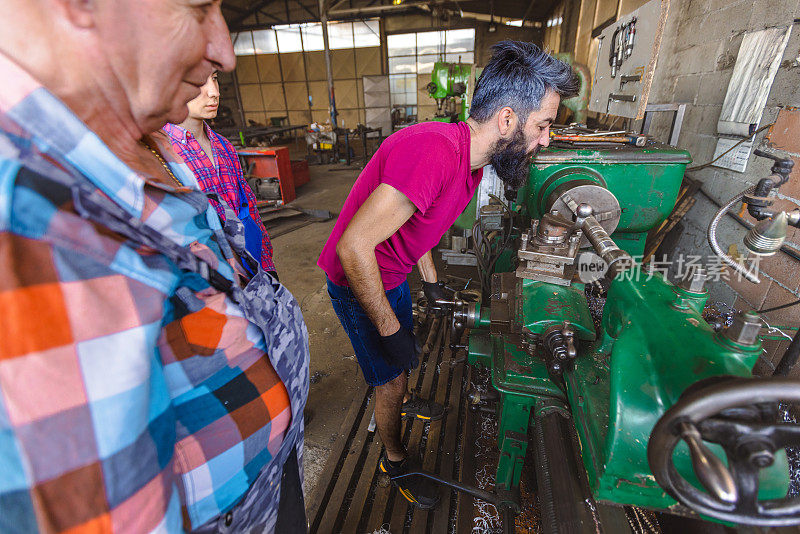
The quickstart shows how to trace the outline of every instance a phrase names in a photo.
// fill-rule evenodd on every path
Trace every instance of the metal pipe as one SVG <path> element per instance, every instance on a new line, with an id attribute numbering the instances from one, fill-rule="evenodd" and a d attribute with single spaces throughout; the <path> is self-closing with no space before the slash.
<path id="1" fill-rule="evenodd" d="M 331 121 L 331 125 L 333 129 L 337 128 L 337 114 L 332 73 L 328 29 L 327 25 L 328 19 L 328 14 L 325 9 L 325 0 L 319 0 L 319 4 L 320 20 L 322 29 L 324 50 L 329 96 L 329 108 Z"/>
<path id="2" fill-rule="evenodd" d="M 423 471 L 410 471 L 390 478 L 395 480 L 412 476 L 421 476 L 432 480 L 438 483 L 468 494 L 494 505 L 499 508 L 502 506 L 503 500 L 499 495 L 471 486 L 462 483 L 457 481 L 443 478 L 429 472 Z"/>
<path id="3" fill-rule="evenodd" d="M 231 73 L 233 83 L 237 106 L 238 108 L 241 127 L 241 130 L 245 130 L 247 127 L 246 119 L 244 114 L 243 105 L 241 97 L 240 88 L 238 81 L 238 76 L 235 68 Z M 238 33 L 237 38 L 238 40 Z"/>
<path id="4" fill-rule="evenodd" d="M 794 336 L 788 348 L 775 368 L 772 376 L 787 376 L 797 362 L 800 355 L 800 330 Z"/>
<path id="5" fill-rule="evenodd" d="M 796 260 L 800 262 L 800 251 L 794 243 L 788 244 L 785 241 L 779 250 Z M 739 224 L 749 230 L 753 228 L 754 225 L 748 221 L 740 217 L 739 214 L 728 212 L 728 216 L 734 220 Z M 723 205 L 708 193 L 702 186 L 699 190 L 708 200 L 719 208 Z"/>
<path id="6" fill-rule="evenodd" d="M 719 245 L 716 236 L 716 230 L 720 221 L 729 210 L 746 195 L 754 193 L 755 186 L 752 186 L 740 193 L 730 200 L 717 211 L 708 228 L 707 235 L 708 241 L 713 251 L 724 263 L 732 268 L 753 283 L 760 283 L 758 276 L 752 273 L 725 253 Z"/>
<path id="7" fill-rule="evenodd" d="M 335 17 L 368 14 L 381 14 L 385 12 L 403 10 L 413 8 L 427 8 L 432 4 L 428 2 L 409 2 L 393 5 L 386 5 L 359 7 L 353 8 L 331 10 L 329 14 Z"/>

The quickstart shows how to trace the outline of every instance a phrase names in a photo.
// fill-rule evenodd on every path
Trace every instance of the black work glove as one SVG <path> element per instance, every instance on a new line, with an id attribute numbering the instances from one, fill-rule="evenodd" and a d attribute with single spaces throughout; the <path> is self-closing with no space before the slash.
<path id="1" fill-rule="evenodd" d="M 401 326 L 398 331 L 391 335 L 387 336 L 380 336 L 380 341 L 383 349 L 382 354 L 387 363 L 395 367 L 409 370 L 417 367 L 418 363 L 416 341 L 412 331 Z"/>
<path id="2" fill-rule="evenodd" d="M 423 292 L 426 299 L 429 311 L 432 311 L 435 316 L 443 316 L 444 310 L 436 306 L 436 300 L 447 300 L 447 295 L 446 295 L 443 282 L 428 282 L 422 281 L 423 288 Z"/>

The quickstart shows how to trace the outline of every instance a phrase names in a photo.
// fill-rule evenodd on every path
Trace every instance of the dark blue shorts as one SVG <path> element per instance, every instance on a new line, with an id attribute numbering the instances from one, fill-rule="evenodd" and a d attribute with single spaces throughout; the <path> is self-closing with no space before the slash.
<path id="1" fill-rule="evenodd" d="M 405 370 L 388 364 L 384 357 L 379 333 L 353 294 L 349 287 L 339 286 L 328 280 L 327 285 L 328 292 L 334 309 L 341 323 L 351 342 L 366 382 L 372 386 L 377 386 L 387 383 L 400 375 Z M 412 318 L 412 303 L 408 281 L 399 286 L 386 292 L 387 298 L 401 325 L 409 330 L 413 329 Z"/>

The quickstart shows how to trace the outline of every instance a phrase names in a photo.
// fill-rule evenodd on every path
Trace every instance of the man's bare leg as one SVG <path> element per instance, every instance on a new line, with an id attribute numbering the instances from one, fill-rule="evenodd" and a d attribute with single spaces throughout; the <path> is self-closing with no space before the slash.
<path id="1" fill-rule="evenodd" d="M 394 462 L 401 461 L 407 456 L 401 441 L 401 407 L 407 392 L 407 375 L 404 371 L 396 378 L 380 386 L 376 386 L 375 409 L 375 417 L 377 429 L 385 448 L 388 459 Z"/>
<path id="2" fill-rule="evenodd" d="M 381 458 L 379 465 L 382 471 L 393 477 L 421 467 L 411 458 L 406 458 L 406 452 L 401 442 L 401 412 L 404 399 L 407 395 L 407 373 L 403 372 L 399 376 L 385 384 L 376 387 L 375 406 L 375 416 L 377 429 L 385 448 L 385 459 Z M 423 509 L 433 509 L 439 501 L 439 491 L 436 485 L 423 477 L 411 477 L 392 480 L 404 498 L 413 504 Z"/>

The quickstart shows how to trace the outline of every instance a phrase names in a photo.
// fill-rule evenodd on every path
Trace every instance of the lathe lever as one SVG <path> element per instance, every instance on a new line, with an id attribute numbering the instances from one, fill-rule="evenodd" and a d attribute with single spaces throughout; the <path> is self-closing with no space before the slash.
<path id="1" fill-rule="evenodd" d="M 716 500 L 728 503 L 734 503 L 738 501 L 736 486 L 732 475 L 723 462 L 706 447 L 697 428 L 692 423 L 684 422 L 679 425 L 680 435 L 688 445 L 694 470 L 700 482 Z"/>

